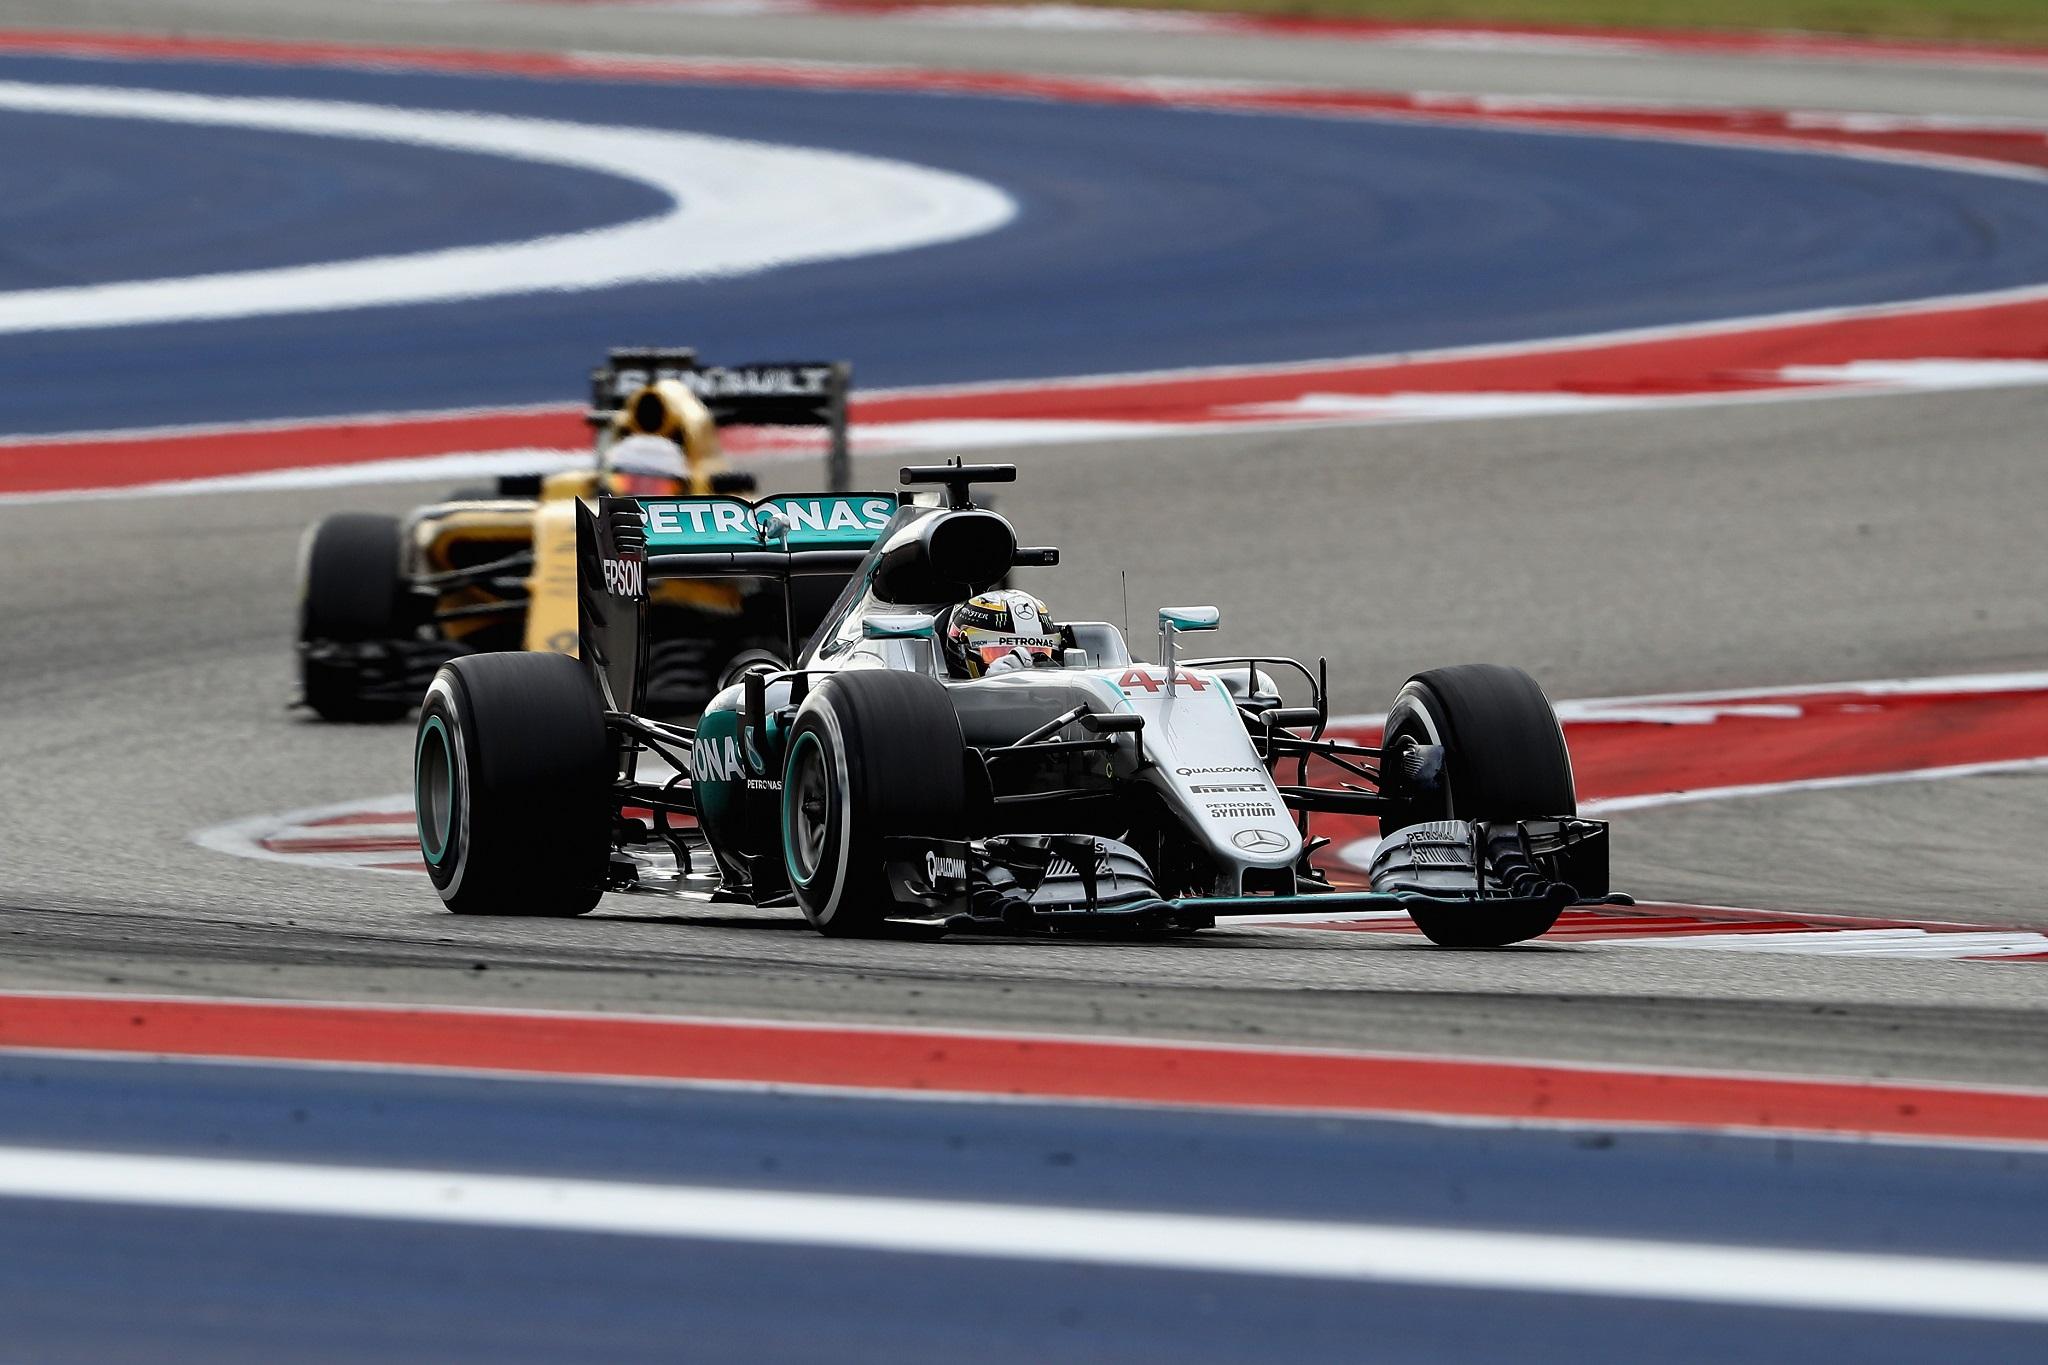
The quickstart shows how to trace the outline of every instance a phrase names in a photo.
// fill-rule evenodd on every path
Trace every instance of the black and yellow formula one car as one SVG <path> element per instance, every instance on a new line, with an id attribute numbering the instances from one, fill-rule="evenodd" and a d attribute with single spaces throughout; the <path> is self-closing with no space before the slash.
<path id="1" fill-rule="evenodd" d="M 729 466 L 718 433 L 725 426 L 816 426 L 829 431 L 828 483 L 846 485 L 849 364 L 798 362 L 705 367 L 689 349 L 615 349 L 591 376 L 590 423 L 597 436 L 588 468 L 500 479 L 495 488 L 465 490 L 402 517 L 368 513 L 331 514 L 308 529 L 300 558 L 299 702 L 327 721 L 389 721 L 408 714 L 441 663 L 464 654 L 513 650 L 577 653 L 576 506 L 604 494 L 751 495 L 754 477 Z M 793 624 L 800 639 L 830 606 L 829 597 L 794 604 L 801 621 L 786 621 L 782 595 L 727 583 L 669 584 L 650 605 L 649 705 L 661 713 L 690 713 L 716 692 L 733 666 L 779 657 Z"/>

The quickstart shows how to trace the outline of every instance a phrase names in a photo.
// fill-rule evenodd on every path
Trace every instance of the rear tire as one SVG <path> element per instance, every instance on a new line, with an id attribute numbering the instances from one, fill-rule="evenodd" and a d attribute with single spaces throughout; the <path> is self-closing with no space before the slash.
<path id="1" fill-rule="evenodd" d="M 398 518 L 379 514 L 345 513 L 326 517 L 309 530 L 301 559 L 300 678 L 302 701 L 324 720 L 339 722 L 373 722 L 395 720 L 411 710 L 411 703 L 364 697 L 362 672 L 339 659 L 318 657 L 308 646 L 394 643 L 400 636 L 402 528 Z"/>
<path id="2" fill-rule="evenodd" d="M 881 841 L 893 836 L 963 837 L 966 799 L 965 747 L 956 712 L 944 686 L 928 676 L 876 669 L 836 673 L 816 685 L 798 713 L 786 753 L 782 813 L 784 858 L 792 890 L 812 927 L 829 936 L 849 936 L 876 932 L 892 908 Z"/>
<path id="3" fill-rule="evenodd" d="M 1412 677 L 1388 712 L 1382 744 L 1388 747 L 1402 737 L 1445 747 L 1444 777 L 1438 791 L 1409 798 L 1398 812 L 1381 818 L 1381 837 L 1421 821 L 1448 819 L 1475 821 L 1568 817 L 1576 814 L 1575 788 L 1568 752 L 1553 708 L 1534 679 L 1520 669 L 1475 663 L 1433 670 Z M 1410 906 L 1410 915 L 1430 941 L 1449 947 L 1497 947 L 1537 937 L 1554 926 L 1560 910 L 1527 910 L 1497 913 L 1471 907 Z"/>
<path id="4" fill-rule="evenodd" d="M 594 908 L 606 887 L 610 866 L 613 762 L 597 690 L 579 660 L 544 652 L 467 656 L 442 666 L 426 694 L 416 735 L 414 792 L 421 849 L 430 877 L 448 909 L 457 914 L 575 916 Z"/>

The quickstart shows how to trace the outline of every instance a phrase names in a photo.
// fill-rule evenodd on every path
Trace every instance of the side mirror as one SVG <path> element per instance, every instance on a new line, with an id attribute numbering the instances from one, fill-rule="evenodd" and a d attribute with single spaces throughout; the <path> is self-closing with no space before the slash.
<path id="1" fill-rule="evenodd" d="M 1160 608 L 1158 618 L 1162 632 L 1171 631 L 1181 632 L 1215 630 L 1220 626 L 1220 610 L 1212 605 L 1204 606 Z"/>
<path id="2" fill-rule="evenodd" d="M 915 612 L 895 614 L 878 614 L 865 617 L 862 622 L 862 637 L 869 640 L 908 639 L 931 639 L 934 633 L 936 617 Z"/>
<path id="3" fill-rule="evenodd" d="M 1204 631 L 1217 629 L 1220 624 L 1220 610 L 1213 605 L 1203 606 L 1161 608 L 1158 613 L 1161 663 L 1166 675 L 1166 692 L 1170 697 L 1175 691 L 1175 636 L 1183 631 Z"/>
<path id="4" fill-rule="evenodd" d="M 755 510 L 754 517 L 758 539 L 765 546 L 779 546 L 785 550 L 792 527 L 790 521 L 782 512 L 770 507 L 762 507 Z"/>

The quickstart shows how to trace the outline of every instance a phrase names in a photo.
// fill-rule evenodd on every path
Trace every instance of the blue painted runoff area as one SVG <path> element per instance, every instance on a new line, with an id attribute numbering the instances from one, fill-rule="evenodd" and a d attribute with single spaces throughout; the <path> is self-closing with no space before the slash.
<path id="1" fill-rule="evenodd" d="M 583 373 L 607 345 L 682 341 L 721 359 L 820 354 L 854 360 L 859 385 L 892 386 L 1299 360 L 1539 338 L 2009 288 L 2048 282 L 2048 182 L 1799 152 L 1388 121 L 1083 105 L 1014 98 L 15 56 L 0 60 L 0 79 L 333 100 L 682 130 L 876 155 L 964 173 L 1005 189 L 1021 209 L 1005 228 L 961 242 L 724 279 L 251 319 L 0 336 L 0 432 L 68 431 L 118 373 L 135 423 L 206 422 L 575 400 Z M 217 268 L 245 249 L 254 265 L 301 253 L 262 216 L 323 189 L 367 207 L 322 223 L 315 241 L 336 256 L 543 232 L 631 213 L 636 188 L 607 176 L 335 139 L 278 137 L 48 115 L 37 119 L 40 162 L 64 166 L 65 193 L 84 205 L 123 200 L 140 222 L 165 211 L 179 235 L 171 268 Z M 242 141 L 267 148 L 246 170 L 273 186 L 248 212 L 206 214 L 178 196 L 230 200 L 231 170 L 185 167 L 208 149 Z M 163 268 L 147 232 L 78 246 L 81 277 L 131 277 Z M 0 239 L 48 243 L 53 218 L 13 222 L 0 202 Z M 22 285 L 39 267 L 34 259 L 0 262 L 0 283 Z M 432 163 L 436 193 L 415 203 L 402 190 Z M 98 169 L 91 154 L 116 136 L 141 140 Z"/>
<path id="2" fill-rule="evenodd" d="M 1115 1106 L 923 1100 L 218 1063 L 134 1061 L 0 1054 L 0 1146 L 970 1200 L 1065 1208 L 1201 1213 L 2027 1261 L 2048 1260 L 2048 1154 L 1707 1135 L 1545 1130 Z M 14 1198 L 0 1200 L 0 1334 L 7 1360 L 1083 1360 L 1857 1360 L 2043 1359 L 2048 1329 L 2009 1324 L 912 1254 Z"/>

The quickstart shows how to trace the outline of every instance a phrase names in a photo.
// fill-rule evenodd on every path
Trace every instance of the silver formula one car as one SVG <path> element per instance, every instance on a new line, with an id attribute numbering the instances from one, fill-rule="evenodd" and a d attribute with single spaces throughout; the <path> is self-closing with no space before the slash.
<path id="1" fill-rule="evenodd" d="M 1010 671 L 963 679 L 948 669 L 935 632 L 944 615 L 1019 567 L 1056 565 L 1058 550 L 1020 547 L 1009 522 L 974 501 L 974 484 L 1014 480 L 1015 467 L 954 464 L 903 469 L 904 484 L 942 487 L 945 497 L 917 506 L 893 493 L 604 499 L 579 511 L 580 656 L 516 652 L 456 658 L 430 684 L 417 732 L 415 786 L 421 850 L 443 902 L 456 913 L 577 915 L 608 891 L 668 893 L 799 909 L 820 932 L 1192 930 L 1229 915 L 1401 909 L 1437 944 L 1493 947 L 1542 935 L 1568 905 L 1628 900 L 1608 893 L 1606 825 L 1578 818 L 1569 757 L 1554 712 L 1535 682 L 1517 669 L 1470 664 L 1417 674 L 1394 701 L 1378 748 L 1327 740 L 1327 668 L 1274 657 L 1180 660 L 1179 636 L 1218 625 L 1215 608 L 1161 610 L 1157 662 L 1134 660 L 1122 633 L 1105 622 L 1067 622 L 1056 655 Z M 643 715 L 649 589 L 660 580 L 733 577 L 840 582 L 838 602 L 807 641 L 787 641 L 795 669 L 765 663 L 714 697 L 693 730 Z M 1314 861 L 1313 813 L 1375 815 L 1381 824 L 1367 889 L 1336 889 Z M 1275 678 L 1290 677 L 1308 704 L 1288 705 Z"/>

